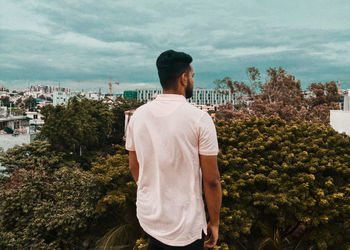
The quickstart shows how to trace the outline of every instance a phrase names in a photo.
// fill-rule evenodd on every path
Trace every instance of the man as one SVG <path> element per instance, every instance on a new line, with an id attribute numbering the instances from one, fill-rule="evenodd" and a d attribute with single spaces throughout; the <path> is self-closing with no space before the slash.
<path id="1" fill-rule="evenodd" d="M 141 226 L 150 237 L 149 249 L 203 249 L 203 245 L 210 248 L 214 247 L 218 241 L 219 223 L 219 216 L 221 204 L 221 190 L 220 177 L 217 164 L 218 145 L 214 123 L 208 113 L 204 112 L 185 101 L 192 96 L 194 72 L 191 65 L 192 57 L 184 53 L 168 50 L 159 55 L 156 63 L 160 80 L 163 90 L 163 94 L 157 96 L 155 100 L 143 105 L 136 110 L 130 120 L 126 134 L 126 148 L 129 152 L 129 166 L 134 179 L 137 184 L 137 217 Z M 202 186 L 203 184 L 210 219 L 207 225 L 202 195 Z"/>

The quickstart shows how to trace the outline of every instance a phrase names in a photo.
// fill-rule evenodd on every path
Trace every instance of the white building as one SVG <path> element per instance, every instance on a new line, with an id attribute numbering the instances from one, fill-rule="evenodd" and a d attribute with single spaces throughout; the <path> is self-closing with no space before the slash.
<path id="1" fill-rule="evenodd" d="M 215 89 L 194 89 L 193 91 L 193 95 L 189 100 L 190 103 L 194 103 L 198 105 L 220 105 L 225 104 L 229 102 L 233 102 L 233 97 L 232 95 L 228 93 L 229 94 L 219 93 L 221 92 Z"/>
<path id="2" fill-rule="evenodd" d="M 54 92 L 52 95 L 53 102 L 53 106 L 62 105 L 66 105 L 71 97 L 75 96 L 75 94 L 63 92 Z"/>
<path id="3" fill-rule="evenodd" d="M 31 125 L 40 126 L 44 124 L 43 115 L 38 112 L 26 112 L 26 115 L 29 120 L 29 124 Z"/>
<path id="4" fill-rule="evenodd" d="M 192 97 L 188 100 L 191 103 L 193 103 L 199 106 L 204 106 L 202 105 L 209 106 L 215 106 L 228 103 L 229 102 L 233 102 L 233 97 L 230 93 L 226 94 L 220 93 L 220 91 L 213 89 L 205 89 L 195 88 L 194 90 L 193 88 L 193 93 Z M 138 89 L 136 90 L 137 94 L 137 100 L 142 101 L 147 101 L 147 102 L 152 100 L 155 99 L 158 94 L 162 94 L 162 89 L 154 88 L 156 89 Z"/>
<path id="5" fill-rule="evenodd" d="M 350 136 L 350 89 L 349 89 L 344 97 L 344 101 L 343 110 L 331 110 L 330 113 L 330 124 L 334 129 L 340 133 L 346 132 L 345 133 Z"/>
<path id="6" fill-rule="evenodd" d="M 162 89 L 154 88 L 156 89 L 138 89 L 136 90 L 137 94 L 137 100 L 140 101 L 147 101 L 147 102 L 152 100 L 155 99 L 158 94 L 162 94 Z"/>

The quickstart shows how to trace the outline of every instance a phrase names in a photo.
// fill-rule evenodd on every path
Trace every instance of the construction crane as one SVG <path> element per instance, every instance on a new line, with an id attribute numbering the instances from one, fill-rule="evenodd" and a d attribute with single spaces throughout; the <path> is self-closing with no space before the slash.
<path id="1" fill-rule="evenodd" d="M 111 80 L 110 78 L 109 85 L 110 96 L 112 96 L 112 84 L 114 84 L 118 85 L 121 83 L 117 82 L 112 82 L 112 78 Z"/>
<path id="2" fill-rule="evenodd" d="M 113 81 L 111 80 L 113 79 L 109 79 L 108 85 L 109 87 L 109 96 L 112 96 L 112 85 L 114 84 L 119 85 L 120 83 L 121 82 Z M 100 83 L 104 83 L 105 85 L 106 81 L 92 80 L 73 80 L 76 82 L 89 82 Z"/>
<path id="3" fill-rule="evenodd" d="M 341 88 L 341 84 L 346 83 L 350 83 L 350 81 L 342 81 L 338 80 L 338 92 L 340 95 Z"/>

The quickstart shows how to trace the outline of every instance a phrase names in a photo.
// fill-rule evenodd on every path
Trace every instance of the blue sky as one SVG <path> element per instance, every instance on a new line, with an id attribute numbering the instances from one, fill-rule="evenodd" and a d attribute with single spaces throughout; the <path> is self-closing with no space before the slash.
<path id="1" fill-rule="evenodd" d="M 195 87 L 214 87 L 213 81 L 228 76 L 235 80 L 247 81 L 246 71 L 247 67 L 255 66 L 263 73 L 270 67 L 282 67 L 301 81 L 304 88 L 312 82 L 324 82 L 334 80 L 350 81 L 350 0 L 298 0 L 290 1 L 282 0 L 188 1 L 157 1 L 153 0 L 135 1 L 106 0 L 98 1 L 34 1 L 0 0 L 0 85 L 5 85 L 11 89 L 23 87 L 36 83 L 67 86 L 77 90 L 86 89 L 107 91 L 107 84 L 103 83 L 110 78 L 121 83 L 117 88 L 116 92 L 127 89 L 159 86 L 155 62 L 158 55 L 165 50 L 172 49 L 189 53 L 194 58 L 193 65 L 195 73 Z M 79 82 L 75 80 L 97 80 L 102 82 Z"/>

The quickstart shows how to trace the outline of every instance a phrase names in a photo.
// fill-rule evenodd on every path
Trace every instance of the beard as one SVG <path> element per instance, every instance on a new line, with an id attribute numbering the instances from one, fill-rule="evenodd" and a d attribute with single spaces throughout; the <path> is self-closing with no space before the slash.
<path id="1" fill-rule="evenodd" d="M 193 94 L 193 87 L 191 87 L 191 85 L 189 81 L 187 81 L 187 85 L 185 89 L 185 93 L 186 99 L 191 98 Z"/>

